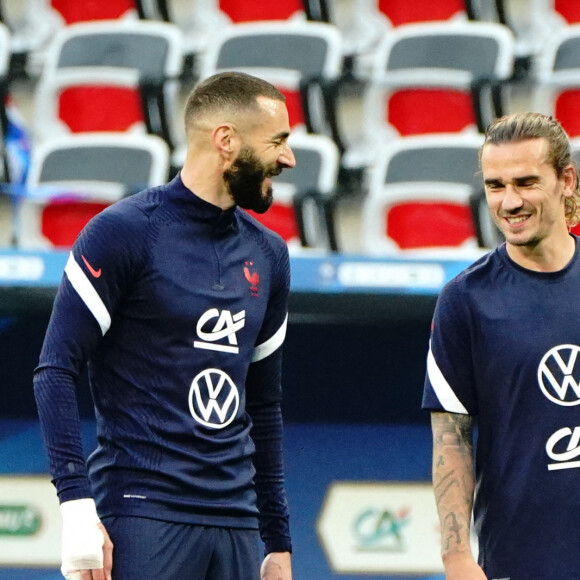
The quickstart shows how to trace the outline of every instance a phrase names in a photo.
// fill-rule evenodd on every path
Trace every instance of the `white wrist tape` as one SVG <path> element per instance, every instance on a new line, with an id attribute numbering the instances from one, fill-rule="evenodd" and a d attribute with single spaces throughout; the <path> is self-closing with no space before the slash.
<path id="1" fill-rule="evenodd" d="M 62 561 L 61 573 L 66 577 L 68 573 L 78 570 L 103 568 L 103 547 L 105 538 L 102 531 L 98 526 L 100 520 L 97 514 L 95 503 L 92 498 L 85 498 L 61 503 L 62 529 L 62 547 L 61 551 Z"/>

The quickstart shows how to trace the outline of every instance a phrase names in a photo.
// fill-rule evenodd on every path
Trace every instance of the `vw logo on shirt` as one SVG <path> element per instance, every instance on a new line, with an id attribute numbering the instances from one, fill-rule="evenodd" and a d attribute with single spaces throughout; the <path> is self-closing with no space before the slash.
<path id="1" fill-rule="evenodd" d="M 210 368 L 201 372 L 193 379 L 189 393 L 189 410 L 196 421 L 203 425 L 211 428 L 220 429 L 225 427 L 233 421 L 237 413 L 240 401 L 239 392 L 231 378 L 224 372 L 218 369 Z"/>
<path id="2" fill-rule="evenodd" d="M 564 344 L 550 349 L 543 357 L 538 368 L 537 378 L 542 392 L 550 401 L 563 406 L 572 406 L 580 404 L 580 359 L 578 355 L 580 351 L 580 347 L 576 345 Z"/>

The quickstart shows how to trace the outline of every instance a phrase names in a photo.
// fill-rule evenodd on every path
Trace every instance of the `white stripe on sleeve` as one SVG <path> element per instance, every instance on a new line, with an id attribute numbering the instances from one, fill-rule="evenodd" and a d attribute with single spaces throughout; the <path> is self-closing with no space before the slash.
<path id="1" fill-rule="evenodd" d="M 100 326 L 102 334 L 105 335 L 111 324 L 111 317 L 100 297 L 85 274 L 75 260 L 71 251 L 65 268 L 65 272 L 74 289 L 93 315 Z"/>
<path id="2" fill-rule="evenodd" d="M 430 346 L 427 359 L 427 371 L 430 382 L 440 403 L 446 411 L 455 413 L 468 414 L 466 409 L 456 396 L 451 387 L 443 375 L 436 362 Z"/>
<path id="3" fill-rule="evenodd" d="M 263 343 L 255 347 L 253 353 L 251 360 L 252 363 L 259 361 L 267 357 L 280 347 L 284 341 L 287 327 L 288 315 L 286 315 L 286 318 L 281 326 L 272 337 Z"/>

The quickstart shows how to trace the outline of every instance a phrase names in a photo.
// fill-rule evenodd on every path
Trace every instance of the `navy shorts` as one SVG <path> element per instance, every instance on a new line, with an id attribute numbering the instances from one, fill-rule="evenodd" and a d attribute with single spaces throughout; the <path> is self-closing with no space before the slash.
<path id="1" fill-rule="evenodd" d="M 112 579 L 117 580 L 260 580 L 260 545 L 258 530 L 200 526 L 136 517 L 104 517 L 102 521 L 114 545 Z"/>

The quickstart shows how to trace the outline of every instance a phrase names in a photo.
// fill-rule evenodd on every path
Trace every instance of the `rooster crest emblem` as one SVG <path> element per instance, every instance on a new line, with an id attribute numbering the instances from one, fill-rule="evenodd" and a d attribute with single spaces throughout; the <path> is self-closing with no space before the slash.
<path id="1" fill-rule="evenodd" d="M 250 291 L 253 296 L 258 296 L 259 290 L 258 288 L 260 280 L 260 276 L 258 272 L 254 271 L 250 271 L 253 266 L 253 262 L 249 261 L 245 261 L 243 270 L 245 278 L 250 284 Z"/>

